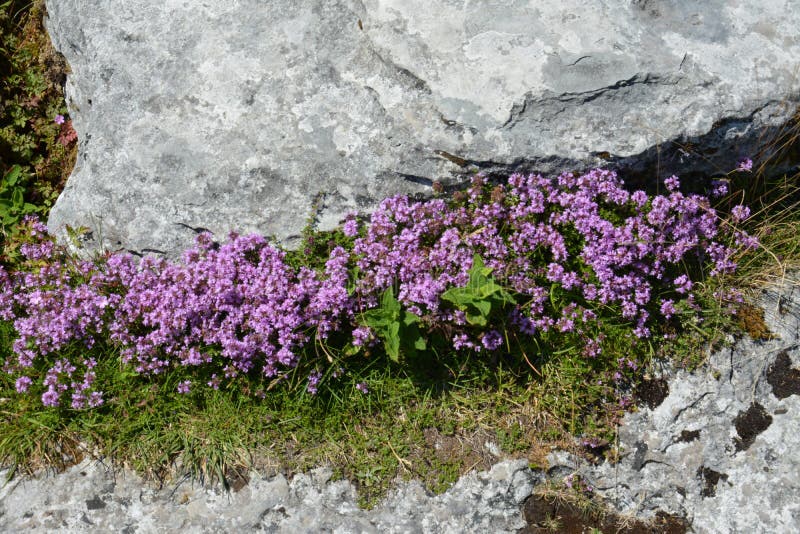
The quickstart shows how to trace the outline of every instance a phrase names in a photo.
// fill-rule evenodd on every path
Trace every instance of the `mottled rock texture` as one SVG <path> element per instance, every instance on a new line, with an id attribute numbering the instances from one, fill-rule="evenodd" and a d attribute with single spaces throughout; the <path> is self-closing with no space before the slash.
<path id="1" fill-rule="evenodd" d="M 522 1 L 465 2 L 418 0 L 225 0 L 47 0 L 49 32 L 71 66 L 67 87 L 69 109 L 80 140 L 78 165 L 50 216 L 50 227 L 87 226 L 93 230 L 88 245 L 142 252 L 157 250 L 176 256 L 202 227 L 222 236 L 232 229 L 270 234 L 291 245 L 306 222 L 318 193 L 326 194 L 319 213 L 322 228 L 332 227 L 348 209 L 368 209 L 385 196 L 397 192 L 426 193 L 436 180 L 457 186 L 473 171 L 537 170 L 547 172 L 601 165 L 629 167 L 642 174 L 727 172 L 790 116 L 797 102 L 800 13 L 793 0 L 742 0 Z"/>
<path id="2" fill-rule="evenodd" d="M 526 467 L 526 461 L 507 461 L 496 465 L 489 471 L 465 476 L 445 494 L 431 497 L 418 483 L 402 484 L 378 507 L 368 512 L 357 507 L 354 487 L 345 481 L 330 482 L 330 470 L 321 468 L 289 480 L 282 476 L 263 478 L 255 474 L 242 490 L 228 494 L 214 488 L 202 488 L 185 481 L 157 490 L 129 473 L 115 473 L 99 464 L 87 461 L 53 478 L 18 480 L 0 489 L 0 527 L 2 531 L 165 533 L 181 532 L 214 533 L 239 532 L 308 533 L 327 532 L 376 534 L 391 533 L 513 533 L 526 525 L 519 506 L 541 479 Z"/>
<path id="3" fill-rule="evenodd" d="M 775 286 L 764 291 L 761 299 L 766 321 L 774 337 L 768 340 L 739 339 L 731 348 L 713 354 L 706 368 L 694 373 L 679 372 L 670 380 L 668 396 L 654 410 L 646 406 L 625 418 L 619 436 L 623 453 L 619 464 L 593 467 L 561 453 L 552 456 L 553 469 L 559 466 L 567 473 L 576 470 L 622 513 L 651 518 L 657 510 L 688 519 L 694 533 L 794 533 L 800 524 L 800 363 L 800 273 L 794 273 L 782 289 Z"/>

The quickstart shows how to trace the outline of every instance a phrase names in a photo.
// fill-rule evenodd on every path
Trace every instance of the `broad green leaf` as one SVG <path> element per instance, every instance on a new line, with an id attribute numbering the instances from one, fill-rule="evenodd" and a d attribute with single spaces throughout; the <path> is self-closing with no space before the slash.
<path id="1" fill-rule="evenodd" d="M 400 349 L 399 322 L 395 322 L 388 326 L 387 333 L 385 341 L 386 353 L 394 362 L 399 362 Z"/>
<path id="2" fill-rule="evenodd" d="M 404 323 L 406 326 L 403 330 L 403 334 L 401 339 L 403 343 L 402 349 L 406 356 L 415 357 L 418 351 L 424 351 L 427 347 L 426 341 L 417 325 L 419 323 L 419 319 L 416 315 L 409 312 L 405 312 Z"/>
<path id="3" fill-rule="evenodd" d="M 12 201 L 14 209 L 21 209 L 24 203 L 23 192 L 22 188 L 15 188 L 12 193 Z"/>
<path id="4" fill-rule="evenodd" d="M 403 314 L 403 322 L 406 326 L 410 326 L 416 324 L 420 322 L 420 318 L 416 314 L 406 311 Z"/>
<path id="5" fill-rule="evenodd" d="M 477 314 L 466 312 L 465 316 L 468 323 L 475 326 L 486 326 L 487 322 L 486 317 L 482 314 L 479 313 Z"/>
<path id="6" fill-rule="evenodd" d="M 414 356 L 418 350 L 423 350 L 428 346 L 417 325 L 421 322 L 420 317 L 413 313 L 403 310 L 391 287 L 382 294 L 380 308 L 369 310 L 362 314 L 362 322 L 374 330 L 377 336 L 383 340 L 386 353 L 393 361 L 399 363 L 401 355 Z"/>
<path id="7" fill-rule="evenodd" d="M 363 315 L 364 323 L 368 326 L 374 329 L 379 330 L 385 329 L 390 324 L 394 321 L 394 317 L 385 310 L 380 308 L 366 311 Z"/>
<path id="8" fill-rule="evenodd" d="M 485 326 L 494 306 L 500 309 L 506 304 L 511 304 L 515 302 L 511 294 L 489 277 L 493 269 L 485 266 L 481 257 L 476 254 L 473 259 L 473 265 L 469 271 L 470 279 L 469 283 L 466 287 L 452 288 L 442 294 L 442 299 L 453 304 L 459 309 L 465 312 L 468 323 L 475 325 Z"/>
<path id="9" fill-rule="evenodd" d="M 388 311 L 395 312 L 399 313 L 400 309 L 400 305 L 395 297 L 393 292 L 393 288 L 390 287 L 385 290 L 382 296 L 381 301 L 381 308 Z"/>
<path id="10" fill-rule="evenodd" d="M 442 299 L 457 305 L 461 303 L 460 302 L 461 294 L 463 294 L 463 288 L 458 288 L 454 287 L 449 289 L 442 293 L 441 298 Z"/>
<path id="11" fill-rule="evenodd" d="M 489 317 L 491 310 L 491 302 L 487 301 L 477 301 L 473 303 L 473 306 L 477 308 L 484 317 Z"/>
<path id="12" fill-rule="evenodd" d="M 5 174 L 4 179 L 5 185 L 10 186 L 14 186 L 17 182 L 22 170 L 22 169 L 19 165 L 15 165 Z"/>

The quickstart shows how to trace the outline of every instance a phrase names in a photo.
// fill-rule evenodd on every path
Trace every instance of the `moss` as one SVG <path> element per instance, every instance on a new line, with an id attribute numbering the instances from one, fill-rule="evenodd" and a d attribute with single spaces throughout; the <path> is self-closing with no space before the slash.
<path id="1" fill-rule="evenodd" d="M 748 335 L 752 339 L 756 341 L 764 341 L 774 339 L 775 335 L 770 331 L 768 326 L 765 321 L 763 308 L 747 303 L 742 303 L 736 311 L 736 322 L 740 329 Z"/>

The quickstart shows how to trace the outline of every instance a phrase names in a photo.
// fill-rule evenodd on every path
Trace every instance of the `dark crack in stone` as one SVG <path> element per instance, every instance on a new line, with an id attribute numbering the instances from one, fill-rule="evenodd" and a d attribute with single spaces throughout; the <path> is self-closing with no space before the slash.
<path id="1" fill-rule="evenodd" d="M 800 395 L 800 370 L 792 368 L 792 362 L 788 352 L 785 350 L 778 354 L 775 360 L 769 368 L 767 372 L 767 382 L 772 386 L 773 394 L 779 399 L 783 399 L 793 395 Z"/>
<path id="2" fill-rule="evenodd" d="M 92 499 L 86 500 L 86 506 L 88 510 L 97 510 L 102 509 L 106 507 L 106 503 L 99 497 L 95 496 Z"/>
<path id="3" fill-rule="evenodd" d="M 645 403 L 651 410 L 657 408 L 665 400 L 669 393 L 669 386 L 667 381 L 663 379 L 644 380 L 638 387 L 637 392 L 637 396 L 640 401 Z"/>
<path id="4" fill-rule="evenodd" d="M 694 441 L 698 439 L 700 435 L 700 430 L 689 431 L 684 429 L 679 436 L 676 441 L 686 443 Z"/>
<path id="5" fill-rule="evenodd" d="M 639 471 L 644 465 L 646 456 L 648 451 L 648 447 L 646 443 L 640 441 L 635 444 L 635 449 L 634 456 L 632 462 L 632 470 Z"/>
<path id="6" fill-rule="evenodd" d="M 727 481 L 728 475 L 716 471 L 707 467 L 703 466 L 698 470 L 698 474 L 704 479 L 704 486 L 701 492 L 701 496 L 706 497 L 713 497 L 716 493 L 716 488 L 720 480 Z"/>
<path id="7" fill-rule="evenodd" d="M 758 435 L 768 428 L 772 422 L 772 416 L 767 413 L 761 404 L 754 402 L 747 411 L 740 412 L 734 420 L 734 422 L 739 438 L 734 438 L 734 442 L 737 452 L 747 450 L 753 443 Z"/>
<path id="8" fill-rule="evenodd" d="M 234 493 L 238 492 L 246 486 L 249 481 L 249 477 L 247 473 L 244 469 L 238 468 L 240 469 L 231 469 L 226 472 L 226 480 L 229 487 Z"/>

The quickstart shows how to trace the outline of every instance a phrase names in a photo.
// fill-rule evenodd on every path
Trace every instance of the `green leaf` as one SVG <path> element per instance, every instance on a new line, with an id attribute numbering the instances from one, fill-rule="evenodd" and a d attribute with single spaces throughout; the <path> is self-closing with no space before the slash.
<path id="1" fill-rule="evenodd" d="M 491 302 L 483 300 L 485 301 L 477 301 L 473 303 L 473 306 L 479 310 L 484 317 L 488 317 L 490 314 L 492 306 L 491 307 Z"/>
<path id="2" fill-rule="evenodd" d="M 16 184 L 21 173 L 22 169 L 19 165 L 14 165 L 6 174 L 3 179 L 5 183 L 5 185 L 9 186 L 13 186 Z"/>
<path id="3" fill-rule="evenodd" d="M 449 289 L 442 294 L 441 298 L 451 303 L 460 308 L 470 303 L 474 298 L 472 291 L 469 288 L 456 287 Z"/>
<path id="4" fill-rule="evenodd" d="M 386 333 L 385 346 L 387 355 L 395 362 L 399 362 L 400 350 L 400 337 L 399 332 L 400 326 L 399 322 L 394 322 L 387 327 Z"/>
<path id="5" fill-rule="evenodd" d="M 465 315 L 468 323 L 475 326 L 487 326 L 487 321 L 486 316 L 480 313 L 476 314 L 468 312 L 467 311 Z"/>
<path id="6" fill-rule="evenodd" d="M 393 288 L 390 287 L 385 290 L 382 296 L 381 301 L 381 308 L 387 311 L 399 313 L 401 308 L 399 303 L 395 297 L 393 292 Z"/>
<path id="7" fill-rule="evenodd" d="M 410 326 L 416 324 L 420 322 L 420 317 L 415 314 L 411 312 L 405 311 L 403 314 L 403 322 L 406 326 Z"/>
<path id="8" fill-rule="evenodd" d="M 468 323 L 478 326 L 486 326 L 494 308 L 496 310 L 502 309 L 507 304 L 515 303 L 513 296 L 499 284 L 489 277 L 493 269 L 485 266 L 481 257 L 476 254 L 473 259 L 473 264 L 469 272 L 470 280 L 466 287 L 451 288 L 442 294 L 442 300 L 449 302 L 465 313 Z"/>
<path id="9" fill-rule="evenodd" d="M 14 208 L 18 210 L 22 208 L 24 204 L 23 191 L 21 188 L 15 188 L 12 193 L 12 203 Z"/>
<path id="10" fill-rule="evenodd" d="M 388 326 L 394 319 L 391 314 L 382 308 L 369 310 L 363 313 L 364 324 L 375 330 L 382 330 L 388 327 Z"/>
<path id="11" fill-rule="evenodd" d="M 399 363 L 401 355 L 413 357 L 418 350 L 425 350 L 428 346 L 418 326 L 421 321 L 420 317 L 413 313 L 403 310 L 401 305 L 395 296 L 391 287 L 382 293 L 380 308 L 368 310 L 362 314 L 362 323 L 374 330 L 376 335 L 383 340 L 386 353 L 394 362 Z"/>

